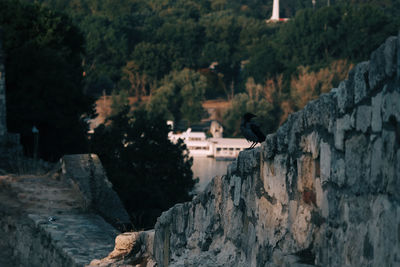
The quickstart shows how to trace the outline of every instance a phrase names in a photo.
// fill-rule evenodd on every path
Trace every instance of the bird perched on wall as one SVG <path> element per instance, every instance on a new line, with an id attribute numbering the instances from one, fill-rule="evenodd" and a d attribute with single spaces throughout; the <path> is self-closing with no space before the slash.
<path id="1" fill-rule="evenodd" d="M 251 146 L 246 149 L 251 149 L 255 147 L 256 144 L 265 141 L 265 135 L 261 132 L 260 128 L 255 122 L 251 121 L 251 119 L 257 116 L 251 113 L 245 113 L 242 120 L 240 128 L 243 135 L 247 140 L 253 142 Z"/>

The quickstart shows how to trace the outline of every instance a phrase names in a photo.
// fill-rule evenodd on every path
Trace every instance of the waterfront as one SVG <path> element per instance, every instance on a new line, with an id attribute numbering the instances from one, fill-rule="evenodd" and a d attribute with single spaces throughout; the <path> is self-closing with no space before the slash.
<path id="1" fill-rule="evenodd" d="M 214 158 L 204 157 L 193 157 L 193 164 L 192 169 L 194 178 L 198 177 L 200 182 L 196 185 L 195 192 L 197 193 L 202 191 L 207 185 L 213 177 L 222 175 L 226 174 L 227 166 L 233 161 L 229 160 L 220 161 Z"/>

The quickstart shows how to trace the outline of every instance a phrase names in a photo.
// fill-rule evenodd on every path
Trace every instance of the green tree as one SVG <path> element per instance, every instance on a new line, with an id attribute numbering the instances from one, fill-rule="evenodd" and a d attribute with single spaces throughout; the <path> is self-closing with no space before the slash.
<path id="1" fill-rule="evenodd" d="M 135 48 L 131 55 L 132 59 L 138 67 L 141 72 L 156 80 L 160 79 L 170 72 L 171 68 L 171 63 L 169 59 L 170 57 L 170 53 L 167 45 L 162 43 L 156 44 L 145 42 L 140 42 Z"/>
<path id="2" fill-rule="evenodd" d="M 171 143 L 168 138 L 169 127 L 161 116 L 150 113 L 142 109 L 136 109 L 131 117 L 128 106 L 119 113 L 106 121 L 108 126 L 102 125 L 96 128 L 92 140 L 93 151 L 99 156 L 115 189 L 118 193 L 132 217 L 135 228 L 153 228 L 157 217 L 164 211 L 177 203 L 190 200 L 190 194 L 196 182 L 192 177 L 191 165 L 192 161 L 183 142 L 179 141 L 175 144 Z"/>
<path id="3" fill-rule="evenodd" d="M 378 47 L 387 37 L 397 32 L 398 25 L 398 21 L 385 15 L 383 12 L 370 5 L 335 5 L 337 6 L 325 7 L 314 11 L 311 9 L 302 10 L 297 13 L 295 18 L 286 23 L 281 27 L 276 39 L 278 50 L 278 60 L 287 68 L 294 70 L 300 65 L 323 65 L 323 67 L 329 64 L 331 60 L 346 58 L 356 62 L 367 59 L 372 51 Z"/>
<path id="4" fill-rule="evenodd" d="M 84 67 L 86 75 L 86 85 L 85 92 L 90 94 L 97 95 L 105 90 L 108 92 L 115 88 L 122 76 L 121 69 L 125 64 L 132 47 L 135 43 L 137 34 L 135 30 L 133 21 L 128 16 L 111 19 L 103 15 L 92 15 L 84 18 L 80 23 L 80 27 L 85 35 L 86 53 L 84 63 Z"/>
<path id="5" fill-rule="evenodd" d="M 275 46 L 275 44 L 266 37 L 265 37 L 250 48 L 251 50 L 249 59 L 249 63 L 245 66 L 243 74 L 245 80 L 250 77 L 253 77 L 257 83 L 264 83 L 268 76 L 272 76 L 283 71 L 283 67 L 281 63 L 277 58 L 277 49 Z"/>
<path id="6" fill-rule="evenodd" d="M 82 115 L 91 112 L 91 100 L 82 93 L 82 69 L 81 65 L 83 50 L 83 38 L 80 32 L 66 16 L 55 12 L 36 4 L 26 4 L 20 1 L 5 1 L 0 1 L 0 25 L 3 29 L 3 42 L 6 55 L 7 117 L 8 128 L 12 132 L 20 133 L 22 143 L 28 153 L 32 153 L 33 142 L 32 127 L 36 126 L 40 132 L 39 152 L 42 157 L 48 160 L 56 160 L 64 154 L 82 152 L 86 150 L 86 124 L 82 119 Z"/>
<path id="7" fill-rule="evenodd" d="M 202 105 L 202 101 L 204 100 L 205 90 L 207 86 L 206 78 L 197 72 L 189 69 L 185 69 L 179 72 L 173 72 L 164 79 L 161 87 L 157 88 L 153 95 L 148 107 L 150 111 L 164 115 L 169 119 L 173 119 L 176 123 L 184 119 L 192 123 L 200 121 L 204 112 Z"/>
<path id="8" fill-rule="evenodd" d="M 206 16 L 199 21 L 205 27 L 205 36 L 206 40 L 201 55 L 200 62 L 207 66 L 216 61 L 218 64 L 216 68 L 218 72 L 222 72 L 225 85 L 228 88 L 235 85 L 239 76 L 240 67 L 241 61 L 243 58 L 241 54 L 241 50 L 239 49 L 241 25 L 238 21 L 237 17 L 229 12 L 221 12 Z"/>

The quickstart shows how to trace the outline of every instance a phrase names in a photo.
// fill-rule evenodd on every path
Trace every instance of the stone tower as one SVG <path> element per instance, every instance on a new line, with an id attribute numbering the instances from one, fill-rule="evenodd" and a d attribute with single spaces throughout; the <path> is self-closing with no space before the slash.
<path id="1" fill-rule="evenodd" d="M 5 81 L 5 68 L 4 64 L 5 58 L 2 46 L 2 31 L 0 27 L 0 142 L 4 141 L 7 133 L 6 118 L 6 100 L 5 96 L 6 92 L 5 93 L 6 88 Z"/>

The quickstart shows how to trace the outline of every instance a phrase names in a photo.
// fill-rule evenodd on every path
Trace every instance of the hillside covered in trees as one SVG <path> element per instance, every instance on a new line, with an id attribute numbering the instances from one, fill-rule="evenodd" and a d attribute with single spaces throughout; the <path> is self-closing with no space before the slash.
<path id="1" fill-rule="evenodd" d="M 400 4 L 394 0 L 376 1 L 354 0 L 350 1 L 338 0 L 318 1 L 302 0 L 280 0 L 281 16 L 291 18 L 287 23 L 266 23 L 272 12 L 272 0 L 213 0 L 128 0 L 120 1 L 100 0 L 96 1 L 70 0 L 42 0 L 43 4 L 53 9 L 66 12 L 79 27 L 85 38 L 85 54 L 83 64 L 85 85 L 84 90 L 86 94 L 97 96 L 110 93 L 135 96 L 154 95 L 154 103 L 149 104 L 150 111 L 159 102 L 160 96 L 173 98 L 187 84 L 196 81 L 199 72 L 206 82 L 198 84 L 201 88 L 194 88 L 197 93 L 182 102 L 169 99 L 169 105 L 163 104 L 159 107 L 159 113 L 167 114 L 168 119 L 181 120 L 178 103 L 189 103 L 189 108 L 198 111 L 198 103 L 205 99 L 224 98 L 231 100 L 233 108 L 220 115 L 228 135 L 238 136 L 237 113 L 242 113 L 246 110 L 257 113 L 265 131 L 271 132 L 292 112 L 303 106 L 309 100 L 337 85 L 338 81 L 346 77 L 348 71 L 354 63 L 367 59 L 369 53 L 388 36 L 397 32 L 400 22 L 396 12 L 400 11 Z M 170 84 L 186 74 L 186 82 L 174 87 Z M 186 118 L 191 123 L 198 121 L 199 115 Z"/>

